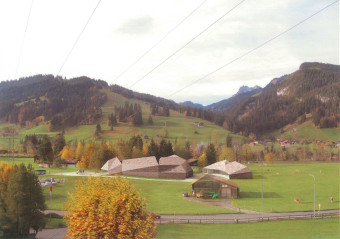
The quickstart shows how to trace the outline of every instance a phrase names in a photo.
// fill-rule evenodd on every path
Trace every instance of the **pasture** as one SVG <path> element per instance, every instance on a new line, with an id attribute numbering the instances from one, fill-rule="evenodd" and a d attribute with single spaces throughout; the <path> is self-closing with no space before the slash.
<path id="1" fill-rule="evenodd" d="M 340 163 L 274 163 L 269 165 L 255 164 L 246 165 L 253 171 L 254 178 L 250 180 L 231 180 L 238 184 L 240 188 L 240 199 L 232 200 L 232 204 L 237 207 L 257 211 L 261 211 L 262 199 L 261 201 L 262 175 L 263 172 L 263 207 L 265 212 L 278 212 L 301 211 L 306 211 L 313 210 L 314 204 L 313 198 L 314 190 L 314 183 L 313 178 L 310 174 L 315 175 L 316 189 L 316 210 L 320 202 L 322 210 L 340 208 L 339 189 L 340 182 L 339 179 Z M 300 199 L 300 203 L 295 202 L 294 198 Z M 330 197 L 335 198 L 332 204 L 330 200 Z"/>

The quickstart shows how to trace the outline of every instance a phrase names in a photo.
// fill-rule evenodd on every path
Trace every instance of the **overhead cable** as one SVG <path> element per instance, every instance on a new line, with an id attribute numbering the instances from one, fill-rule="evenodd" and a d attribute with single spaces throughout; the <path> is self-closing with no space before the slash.
<path id="1" fill-rule="evenodd" d="M 99 0 L 97 4 L 89 17 L 81 32 L 80 33 L 77 38 L 71 49 L 64 60 L 63 63 L 60 68 L 57 74 L 55 75 L 57 76 L 59 75 L 68 59 L 70 56 L 77 43 L 81 37 L 87 26 L 95 12 L 99 5 L 101 1 L 102 0 Z"/>
<path id="2" fill-rule="evenodd" d="M 229 10 L 212 23 L 197 35 L 188 42 L 178 49 L 173 53 L 167 57 L 161 62 L 152 69 L 146 74 L 142 77 L 136 81 L 131 85 L 128 87 L 130 88 L 132 87 L 142 80 L 151 73 L 175 55 L 184 48 L 210 28 L 235 9 L 245 1 L 247 0 L 243 0 L 239 2 L 233 7 L 233 8 Z"/>
<path id="3" fill-rule="evenodd" d="M 223 65 L 211 72 L 196 80 L 180 89 L 169 95 L 166 97 L 168 98 L 199 82 L 203 80 L 217 72 L 226 67 L 255 51 L 261 48 L 276 39 L 290 31 L 308 20 L 318 14 L 325 10 L 339 1 L 340 0 L 337 0 L 319 10 L 306 18 L 297 23 L 289 28 L 270 39 L 250 50 L 246 52 L 240 56 L 227 63 Z"/>
<path id="4" fill-rule="evenodd" d="M 130 65 L 122 72 L 116 77 L 112 83 L 116 82 L 118 79 L 128 71 L 135 65 L 146 55 L 153 49 L 158 45 L 169 35 L 176 29 L 195 12 L 208 0 L 205 0 L 191 12 L 183 19 L 173 28 L 168 32 L 158 41 L 150 48 L 136 60 Z"/>
<path id="5" fill-rule="evenodd" d="M 23 38 L 22 43 L 20 49 L 18 60 L 16 67 L 14 78 L 14 79 L 16 78 L 20 63 L 21 59 L 22 53 L 23 48 L 26 36 L 26 33 L 28 28 L 31 12 L 33 4 L 33 1 L 35 0 L 32 0 L 31 3 L 28 16 L 26 23 L 26 25 Z"/>

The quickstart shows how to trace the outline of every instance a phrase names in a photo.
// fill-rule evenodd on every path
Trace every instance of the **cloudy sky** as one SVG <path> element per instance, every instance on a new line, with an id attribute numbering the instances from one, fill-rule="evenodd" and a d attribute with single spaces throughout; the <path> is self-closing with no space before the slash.
<path id="1" fill-rule="evenodd" d="M 339 64 L 339 2 L 333 5 L 292 30 L 242 58 L 234 60 L 291 27 L 334 1 L 335 0 L 228 0 L 142 0 L 130 0 L 118 1 L 102 0 L 69 57 L 67 56 L 98 2 L 97 0 L 34 0 L 25 39 L 24 34 L 31 4 L 31 0 L 0 0 L 0 81 L 38 74 L 58 74 L 61 67 L 60 75 L 70 78 L 80 76 L 86 76 L 127 87 L 133 90 L 172 99 L 178 102 L 188 100 L 206 105 L 227 98 L 236 93 L 240 86 L 264 86 L 273 78 L 296 71 L 301 63 L 312 61 Z M 154 45 L 155 47 L 123 74 L 122 73 Z M 191 13 L 191 15 L 157 45 L 164 36 Z M 204 76 L 227 64 L 224 68 L 206 77 Z M 220 21 L 213 23 L 226 13 Z M 21 57 L 19 62 L 21 45 Z M 197 82 L 186 88 L 193 82 Z"/>

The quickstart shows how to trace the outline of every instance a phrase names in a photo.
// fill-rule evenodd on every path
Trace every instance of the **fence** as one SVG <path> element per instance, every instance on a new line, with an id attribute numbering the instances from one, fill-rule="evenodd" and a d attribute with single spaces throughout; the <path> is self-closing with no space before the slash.
<path id="1" fill-rule="evenodd" d="M 225 219 L 217 218 L 219 219 L 211 218 L 200 218 L 196 219 L 192 218 L 161 218 L 157 220 L 156 219 L 156 223 L 161 224 L 167 223 L 190 224 L 216 224 L 239 223 L 262 222 L 266 221 L 279 220 L 285 220 L 302 219 L 325 218 L 340 217 L 340 212 L 335 212 L 337 213 L 330 213 L 316 214 L 314 217 L 314 214 L 307 214 L 295 215 L 297 214 L 292 215 L 280 216 L 265 217 L 247 218 L 229 219 Z"/>

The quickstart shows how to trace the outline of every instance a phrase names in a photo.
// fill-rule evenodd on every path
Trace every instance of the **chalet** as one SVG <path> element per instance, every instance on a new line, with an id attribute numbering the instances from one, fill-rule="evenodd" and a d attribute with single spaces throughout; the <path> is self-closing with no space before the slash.
<path id="1" fill-rule="evenodd" d="M 230 178 L 228 179 L 251 179 L 253 178 L 252 173 L 252 171 L 246 166 L 242 164 L 235 161 L 230 163 L 226 160 L 224 160 L 219 162 L 215 163 L 203 168 L 203 173 L 210 174 L 215 174 L 224 175 L 228 177 Z"/>
<path id="2" fill-rule="evenodd" d="M 206 174 L 201 177 L 192 183 L 192 189 L 195 195 L 196 194 L 204 194 L 202 195 L 213 193 L 217 193 L 219 198 L 239 198 L 239 188 L 237 184 L 226 179 L 226 178 L 219 176 L 207 174 Z"/>
<path id="3" fill-rule="evenodd" d="M 116 174 L 120 174 L 122 171 L 122 164 L 118 158 L 116 157 L 114 158 L 109 160 L 105 163 L 101 169 L 103 171 L 107 171 L 109 175 Z"/>

